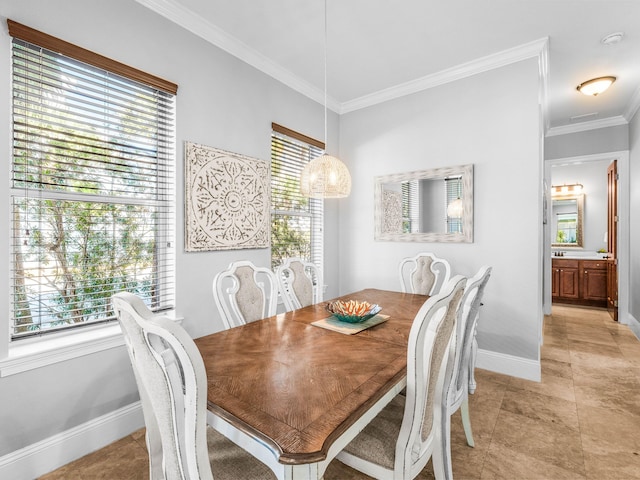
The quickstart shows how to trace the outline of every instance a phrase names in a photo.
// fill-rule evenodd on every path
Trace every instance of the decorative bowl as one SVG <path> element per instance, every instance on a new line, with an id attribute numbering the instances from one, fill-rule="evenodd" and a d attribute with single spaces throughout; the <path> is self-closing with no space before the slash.
<path id="1" fill-rule="evenodd" d="M 376 304 L 370 304 L 365 301 L 350 300 L 348 301 L 337 300 L 326 305 L 326 309 L 339 321 L 350 323 L 361 323 L 373 317 L 381 311 L 381 307 Z"/>

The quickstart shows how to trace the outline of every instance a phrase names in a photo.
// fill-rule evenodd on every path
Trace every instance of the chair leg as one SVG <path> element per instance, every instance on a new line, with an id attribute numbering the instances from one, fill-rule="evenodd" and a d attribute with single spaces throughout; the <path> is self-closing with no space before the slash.
<path id="1" fill-rule="evenodd" d="M 451 418 L 450 413 L 446 407 L 442 407 L 441 428 L 441 436 L 439 444 L 441 445 L 441 452 L 439 452 L 434 448 L 433 461 L 434 472 L 437 479 L 442 478 L 449 480 L 453 480 L 451 450 Z M 436 470 L 436 460 L 438 453 L 440 454 L 442 465 L 440 472 L 444 477 L 438 477 Z"/>
<path id="2" fill-rule="evenodd" d="M 468 396 L 465 395 L 461 405 L 461 413 L 463 426 L 468 445 L 472 447 L 475 446 L 472 433 L 469 411 L 468 400 Z"/>

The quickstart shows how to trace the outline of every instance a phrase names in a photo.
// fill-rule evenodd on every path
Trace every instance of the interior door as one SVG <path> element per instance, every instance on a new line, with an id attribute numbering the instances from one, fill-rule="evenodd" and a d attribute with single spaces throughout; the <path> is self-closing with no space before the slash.
<path id="1" fill-rule="evenodd" d="M 616 321 L 618 320 L 618 285 L 617 262 L 617 243 L 618 221 L 618 191 L 617 187 L 618 183 L 617 160 L 614 160 L 609 166 L 607 171 L 608 193 L 608 230 L 607 241 L 609 256 L 607 263 L 607 308 L 612 318 Z"/>

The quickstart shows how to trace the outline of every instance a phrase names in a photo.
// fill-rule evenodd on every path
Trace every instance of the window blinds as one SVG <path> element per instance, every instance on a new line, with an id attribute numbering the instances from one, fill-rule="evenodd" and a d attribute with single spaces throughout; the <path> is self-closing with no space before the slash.
<path id="1" fill-rule="evenodd" d="M 302 196 L 299 186 L 299 176 L 307 162 L 323 154 L 323 149 L 305 140 L 312 140 L 297 134 L 294 139 L 295 132 L 273 123 L 271 146 L 272 236 L 272 267 L 279 266 L 286 257 L 300 257 L 321 267 L 323 263 L 323 201 Z M 304 140 L 298 140 L 301 136 Z"/>
<path id="2" fill-rule="evenodd" d="M 445 178 L 446 191 L 445 208 L 445 213 L 447 210 L 449 205 L 454 201 L 462 197 L 462 176 L 458 177 Z M 455 218 L 447 216 L 446 219 L 447 233 L 462 233 L 462 218 Z"/>
<path id="3" fill-rule="evenodd" d="M 139 294 L 153 310 L 172 308 L 174 300 L 174 106 L 175 94 L 124 77 L 15 37 L 12 50 L 13 132 L 12 203 L 13 207 L 13 338 L 114 319 L 109 297 L 124 289 Z"/>
<path id="4" fill-rule="evenodd" d="M 420 233 L 420 228 L 419 181 L 408 181 L 401 184 L 402 199 L 403 233 Z"/>

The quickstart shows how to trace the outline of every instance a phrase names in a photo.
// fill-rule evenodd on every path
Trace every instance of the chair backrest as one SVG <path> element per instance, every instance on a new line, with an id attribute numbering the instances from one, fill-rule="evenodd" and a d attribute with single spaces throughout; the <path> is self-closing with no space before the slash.
<path id="1" fill-rule="evenodd" d="M 162 479 L 212 479 L 206 436 L 206 410 L 207 382 L 205 368 L 200 353 L 188 333 L 179 325 L 167 318 L 154 315 L 139 297 L 126 291 L 112 296 L 114 310 L 121 325 L 140 395 L 146 427 L 146 435 L 149 454 L 151 480 Z"/>
<path id="2" fill-rule="evenodd" d="M 404 258 L 399 265 L 399 272 L 402 292 L 417 293 L 417 294 L 432 295 L 438 293 L 443 286 L 449 281 L 451 270 L 450 264 L 447 260 L 437 257 L 432 253 L 425 252 L 409 258 Z"/>
<path id="3" fill-rule="evenodd" d="M 462 299 L 458 314 L 458 321 L 456 331 L 456 342 L 455 355 L 452 365 L 452 373 L 449 397 L 456 398 L 468 387 L 469 375 L 469 364 L 472 344 L 474 339 L 480 307 L 485 288 L 491 275 L 492 268 L 488 266 L 482 266 L 473 278 L 468 279 Z"/>
<path id="4" fill-rule="evenodd" d="M 320 270 L 315 264 L 299 258 L 287 258 L 276 270 L 276 275 L 279 285 L 281 295 L 287 311 L 293 310 L 317 303 L 322 302 L 322 275 Z"/>
<path id="5" fill-rule="evenodd" d="M 401 429 L 396 446 L 396 453 L 394 471 L 403 478 L 414 478 L 428 461 L 433 450 L 437 445 L 436 429 L 440 428 L 441 409 L 446 369 L 449 358 L 449 352 L 457 317 L 457 311 L 463 294 L 466 278 L 458 275 L 453 278 L 443 287 L 442 292 L 429 298 L 417 313 L 409 335 L 407 367 L 407 380 L 405 408 Z"/>
<path id="6" fill-rule="evenodd" d="M 278 289 L 276 277 L 271 270 L 263 267 L 258 267 L 249 261 L 238 261 L 231 263 L 227 269 L 217 274 L 213 280 L 213 295 L 226 329 L 249 323 L 264 318 L 276 315 Z"/>

